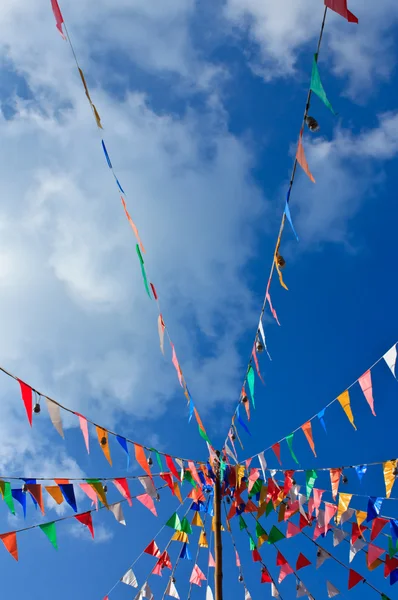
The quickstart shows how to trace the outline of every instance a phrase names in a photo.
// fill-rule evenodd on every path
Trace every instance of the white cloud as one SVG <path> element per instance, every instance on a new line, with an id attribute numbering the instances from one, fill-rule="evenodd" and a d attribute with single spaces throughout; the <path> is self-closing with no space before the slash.
<path id="1" fill-rule="evenodd" d="M 69 527 L 66 528 L 69 535 L 80 540 L 90 541 L 96 543 L 105 543 L 109 541 L 113 538 L 113 532 L 101 523 L 94 524 L 94 540 L 92 537 L 90 532 L 87 527 L 77 522 L 69 523 Z"/>

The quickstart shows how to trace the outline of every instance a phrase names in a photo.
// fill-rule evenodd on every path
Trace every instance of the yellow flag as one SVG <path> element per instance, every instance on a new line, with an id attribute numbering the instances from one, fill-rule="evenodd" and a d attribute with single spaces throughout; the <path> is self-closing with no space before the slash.
<path id="1" fill-rule="evenodd" d="M 108 437 L 108 431 L 98 426 L 96 428 L 99 443 L 104 454 L 110 465 L 112 466 L 112 462 L 110 453 Z"/>
<path id="2" fill-rule="evenodd" d="M 177 541 L 185 543 L 189 543 L 189 541 L 188 534 L 184 532 L 180 531 L 176 531 L 173 536 L 172 539 L 172 541 Z"/>
<path id="3" fill-rule="evenodd" d="M 260 548 L 264 543 L 268 541 L 268 536 L 269 535 L 265 534 L 261 536 L 260 536 L 257 541 L 257 547 Z"/>
<path id="4" fill-rule="evenodd" d="M 203 530 L 202 529 L 200 536 L 198 544 L 199 544 L 199 547 L 208 548 L 208 544 L 206 534 L 207 533 Z"/>
<path id="5" fill-rule="evenodd" d="M 287 290 L 288 290 L 288 288 L 284 282 L 283 279 L 282 273 L 278 264 L 278 260 L 277 255 L 275 255 L 274 260 L 275 265 L 279 278 L 280 283 L 283 288 Z"/>
<path id="6" fill-rule="evenodd" d="M 215 524 L 215 519 L 213 516 L 212 523 L 212 532 L 215 532 L 216 531 Z M 221 531 L 225 531 L 225 529 L 221 524 Z"/>
<path id="7" fill-rule="evenodd" d="M 107 500 L 106 494 L 103 486 L 101 482 L 95 482 L 91 483 L 90 481 L 90 486 L 93 488 L 97 495 L 100 501 L 109 509 L 109 506 Z"/>
<path id="8" fill-rule="evenodd" d="M 342 515 L 348 508 L 352 498 L 352 494 L 343 493 L 339 493 L 339 500 L 337 516 L 336 522 L 339 524 Z"/>
<path id="9" fill-rule="evenodd" d="M 244 478 L 245 472 L 245 467 L 242 465 L 238 465 L 235 467 L 236 471 L 237 486 L 239 489 L 243 476 Z"/>
<path id="10" fill-rule="evenodd" d="M 396 466 L 396 460 L 392 461 L 388 461 L 383 464 L 383 470 L 386 489 L 386 498 L 390 498 L 392 490 L 395 480 L 394 470 Z"/>
<path id="11" fill-rule="evenodd" d="M 356 513 L 357 522 L 359 527 L 360 527 L 367 517 L 367 513 L 366 512 L 357 510 Z"/>
<path id="12" fill-rule="evenodd" d="M 348 390 L 347 390 L 341 394 L 337 399 L 340 403 L 350 422 L 356 431 L 356 429 L 357 429 L 355 425 L 353 416 L 350 404 L 350 398 Z"/>
<path id="13" fill-rule="evenodd" d="M 195 512 L 194 516 L 191 522 L 191 523 L 193 526 L 204 527 L 203 522 L 198 512 Z"/>

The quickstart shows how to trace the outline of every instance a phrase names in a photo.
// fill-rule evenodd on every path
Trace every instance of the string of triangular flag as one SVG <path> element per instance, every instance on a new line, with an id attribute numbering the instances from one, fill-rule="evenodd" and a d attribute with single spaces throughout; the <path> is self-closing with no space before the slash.
<path id="1" fill-rule="evenodd" d="M 234 434 L 236 420 L 242 425 L 239 410 L 242 405 L 246 408 L 248 419 L 250 419 L 250 410 L 245 389 L 247 383 L 248 384 L 253 405 L 255 409 L 254 394 L 255 367 L 258 376 L 262 381 L 258 358 L 258 354 L 266 350 L 269 357 L 264 331 L 263 320 L 267 303 L 276 322 L 280 325 L 277 313 L 272 304 L 270 290 L 272 279 L 276 269 L 282 287 L 288 290 L 282 276 L 282 270 L 286 265 L 286 261 L 280 253 L 280 246 L 287 219 L 295 237 L 299 240 L 293 224 L 290 209 L 291 194 L 295 180 L 298 164 L 302 168 L 312 182 L 316 182 L 310 170 L 305 155 L 303 143 L 304 128 L 306 124 L 311 133 L 320 130 L 316 119 L 309 115 L 312 93 L 316 94 L 319 98 L 334 115 L 336 115 L 326 95 L 321 79 L 318 67 L 318 61 L 328 9 L 338 13 L 351 22 L 359 22 L 349 18 L 350 12 L 342 6 L 348 0 L 325 0 L 325 8 L 317 45 L 317 49 L 313 60 L 311 78 L 300 131 L 297 148 L 283 213 L 273 256 L 271 266 L 259 319 L 239 400 L 233 416 L 225 444 L 230 436 Z"/>
<path id="2" fill-rule="evenodd" d="M 303 424 L 288 435 L 259 453 L 245 460 L 241 464 L 249 462 L 257 458 L 262 466 L 266 464 L 264 453 L 272 450 L 281 466 L 282 463 L 281 458 L 281 443 L 286 441 L 290 453 L 295 463 L 300 464 L 293 450 L 293 444 L 294 436 L 297 432 L 302 431 L 315 457 L 316 453 L 312 429 L 312 423 L 315 419 L 322 425 L 322 429 L 327 433 L 325 418 L 325 413 L 329 408 L 337 403 L 341 406 L 350 422 L 355 430 L 356 427 L 352 410 L 349 391 L 354 385 L 358 384 L 370 408 L 373 415 L 375 416 L 372 378 L 372 371 L 382 360 L 386 363 L 395 378 L 396 378 L 395 367 L 396 366 L 397 354 L 397 342 L 386 352 L 370 367 L 361 376 L 348 386 L 344 392 L 330 402 L 320 411 L 314 415 Z M 233 453 L 226 442 L 225 447 L 226 454 L 231 457 L 237 462 L 236 450 Z M 234 436 L 231 436 L 230 441 L 234 442 Z"/>
<path id="3" fill-rule="evenodd" d="M 180 385 L 183 389 L 188 404 L 189 412 L 189 423 L 194 415 L 197 422 L 199 434 L 206 442 L 210 442 L 191 395 L 188 388 L 181 366 L 177 357 L 176 350 L 163 316 L 161 309 L 157 291 L 153 283 L 148 279 L 146 266 L 143 257 L 145 250 L 136 226 L 128 210 L 125 198 L 126 195 L 114 170 L 110 155 L 101 132 L 101 146 L 108 166 L 113 176 L 122 203 L 123 209 L 136 238 L 136 251 L 139 261 L 145 289 L 147 294 L 150 299 L 154 299 L 157 307 L 158 316 L 157 320 L 160 342 L 161 351 L 165 356 L 164 343 L 164 334 L 168 338 L 171 350 L 172 362 L 176 370 Z M 102 123 L 97 109 L 92 101 L 88 86 L 73 46 L 62 14 L 57 0 L 51 0 L 52 7 L 56 22 L 56 27 L 66 41 L 67 40 L 74 58 L 79 75 L 82 82 L 85 94 L 91 108 L 99 131 L 103 130 Z"/>
<path id="4" fill-rule="evenodd" d="M 33 415 L 38 416 L 41 412 L 41 399 L 45 399 L 50 418 L 57 432 L 64 440 L 64 433 L 61 410 L 77 416 L 84 440 L 86 449 L 90 453 L 89 424 L 95 427 L 98 441 L 106 459 L 112 466 L 112 461 L 109 442 L 109 436 L 113 436 L 126 454 L 127 458 L 127 468 L 130 464 L 130 457 L 128 445 L 134 446 L 135 458 L 144 470 L 151 476 L 150 469 L 153 463 L 152 457 L 153 453 L 162 472 L 164 468 L 162 461 L 163 456 L 168 468 L 173 474 L 177 473 L 177 469 L 173 462 L 174 459 L 182 470 L 184 463 L 192 463 L 201 467 L 205 463 L 168 454 L 155 448 L 139 443 L 96 423 L 87 417 L 63 405 L 40 391 L 0 366 L 0 371 L 19 383 L 21 395 L 29 423 L 33 427 Z M 144 449 L 148 452 L 149 456 L 145 456 Z M 35 397 L 35 403 L 32 402 Z"/>

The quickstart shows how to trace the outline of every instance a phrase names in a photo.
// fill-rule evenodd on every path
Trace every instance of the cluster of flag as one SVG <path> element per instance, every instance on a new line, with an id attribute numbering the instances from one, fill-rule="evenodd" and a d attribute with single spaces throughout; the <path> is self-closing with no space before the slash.
<path id="1" fill-rule="evenodd" d="M 312 431 L 312 421 L 318 420 L 325 432 L 327 432 L 325 418 L 325 411 L 338 402 L 343 409 L 352 426 L 356 429 L 354 418 L 351 406 L 349 390 L 355 385 L 359 385 L 364 397 L 370 408 L 373 415 L 376 416 L 374 404 L 372 377 L 372 371 L 380 361 L 384 361 L 388 366 L 394 377 L 396 377 L 397 348 L 395 343 L 383 356 L 378 359 L 371 369 L 369 369 L 360 377 L 346 390 L 324 408 L 296 430 L 281 440 L 249 460 L 249 465 L 253 458 L 257 458 L 263 466 L 266 464 L 264 453 L 272 449 L 280 465 L 282 464 L 281 459 L 281 442 L 286 441 L 289 451 L 295 463 L 300 464 L 293 449 L 293 442 L 295 433 L 301 430 L 305 437 L 315 457 L 317 456 Z M 234 442 L 236 438 L 240 439 L 236 428 L 233 424 L 224 447 L 224 455 L 232 459 L 237 463 L 238 461 L 236 447 Z M 236 417 L 246 432 L 251 434 L 245 422 L 241 418 L 238 410 Z M 250 388 L 250 394 L 254 401 L 254 383 Z M 245 406 L 249 405 L 247 398 L 244 402 Z M 248 418 L 250 418 L 250 409 L 248 409 Z"/>
<path id="2" fill-rule="evenodd" d="M 115 172 L 105 141 L 101 138 L 101 144 L 107 165 L 112 173 L 121 201 L 124 212 L 136 238 L 136 251 L 139 262 L 145 289 L 149 298 L 155 300 L 158 311 L 158 328 L 161 352 L 165 355 L 164 342 L 164 336 L 166 332 L 170 344 L 172 361 L 175 368 L 180 385 L 183 389 L 188 404 L 189 412 L 189 423 L 194 415 L 195 417 L 200 435 L 209 445 L 210 442 L 189 390 L 179 362 L 177 356 L 175 348 L 164 320 L 160 306 L 158 295 L 154 284 L 148 280 L 143 254 L 146 254 L 145 249 L 139 234 L 138 229 L 131 216 L 128 210 L 125 198 L 126 194 Z M 97 109 L 92 100 L 84 74 L 78 63 L 76 52 L 67 33 L 65 35 L 63 30 L 64 20 L 57 0 L 51 0 L 52 9 L 54 14 L 57 29 L 65 40 L 67 40 L 69 44 L 78 69 L 79 75 L 83 85 L 84 91 L 93 113 L 98 130 L 103 130 L 101 119 Z"/>
<path id="3" fill-rule="evenodd" d="M 327 96 L 322 83 L 318 67 L 318 58 L 325 20 L 322 24 L 317 53 L 314 56 L 308 97 L 302 126 L 300 130 L 292 177 L 290 181 L 280 228 L 274 251 L 271 273 L 267 283 L 265 295 L 250 359 L 243 384 L 238 404 L 233 416 L 227 439 L 237 435 L 236 428 L 236 420 L 247 433 L 248 429 L 240 414 L 240 409 L 243 403 L 246 410 L 248 419 L 250 420 L 250 409 L 245 388 L 247 383 L 248 385 L 254 409 L 254 382 L 255 376 L 253 364 L 259 378 L 263 381 L 260 370 L 257 352 L 257 342 L 262 341 L 262 351 L 264 348 L 271 359 L 267 348 L 262 320 L 265 308 L 268 302 L 271 313 L 279 326 L 279 319 L 271 300 L 270 289 L 274 271 L 276 270 L 281 285 L 284 289 L 289 290 L 283 279 L 281 268 L 286 264 L 279 252 L 286 219 L 289 223 L 295 237 L 299 242 L 299 238 L 294 227 L 290 210 L 290 201 L 291 193 L 294 182 L 297 163 L 314 184 L 315 179 L 310 170 L 305 154 L 303 142 L 304 127 L 306 123 L 315 132 L 319 127 L 315 120 L 308 116 L 311 95 L 315 94 L 335 116 L 336 114 Z M 325 0 L 325 18 L 327 9 L 334 11 L 351 22 L 358 23 L 358 19 L 347 9 L 347 0 Z"/>

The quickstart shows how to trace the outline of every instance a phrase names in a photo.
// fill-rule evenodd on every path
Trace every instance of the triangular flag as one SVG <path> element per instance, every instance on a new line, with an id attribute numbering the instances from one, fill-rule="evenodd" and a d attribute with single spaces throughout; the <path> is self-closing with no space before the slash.
<path id="1" fill-rule="evenodd" d="M 96 427 L 97 435 L 100 446 L 107 460 L 112 467 L 112 462 L 110 453 L 108 435 L 108 431 L 101 427 L 97 426 Z"/>
<path id="2" fill-rule="evenodd" d="M 398 559 L 394 558 L 389 557 L 391 556 L 386 555 L 385 561 L 384 576 L 385 578 L 389 576 L 391 572 L 397 569 L 398 567 Z"/>
<path id="3" fill-rule="evenodd" d="M 348 533 L 340 529 L 335 528 L 333 531 L 333 545 L 336 546 L 340 544 L 348 535 Z"/>
<path id="4" fill-rule="evenodd" d="M 116 438 L 118 442 L 125 452 L 127 456 L 127 469 L 129 468 L 130 462 L 130 457 L 128 448 L 126 438 L 122 437 L 123 436 L 116 435 Z"/>
<path id="5" fill-rule="evenodd" d="M 362 526 L 358 523 L 354 523 L 352 524 L 351 543 L 354 544 L 361 536 L 363 539 L 363 532 L 366 531 L 367 527 L 366 526 Z"/>
<path id="6" fill-rule="evenodd" d="M 18 380 L 20 386 L 22 399 L 26 410 L 26 412 L 30 426 L 32 426 L 33 406 L 33 397 L 32 388 L 20 380 Z"/>
<path id="7" fill-rule="evenodd" d="M 56 22 L 56 27 L 60 33 L 63 38 L 64 40 L 65 38 L 63 31 L 62 26 L 64 22 L 63 17 L 58 4 L 57 0 L 51 0 L 52 9 L 53 11 Z"/>
<path id="8" fill-rule="evenodd" d="M 286 535 L 286 538 L 290 538 L 300 533 L 301 531 L 300 527 L 299 527 L 291 522 L 290 520 L 288 523 Z"/>
<path id="9" fill-rule="evenodd" d="M 362 479 L 367 470 L 367 465 L 358 465 L 360 466 L 355 466 L 355 470 L 358 476 L 360 483 L 362 482 Z"/>
<path id="10" fill-rule="evenodd" d="M 370 536 L 371 541 L 375 540 L 384 527 L 388 522 L 388 520 L 383 518 L 376 518 L 372 523 L 371 538 Z"/>
<path id="11" fill-rule="evenodd" d="M 148 600 L 154 600 L 154 596 L 150 588 L 148 583 L 145 583 L 137 595 L 134 600 L 142 600 L 142 598 L 144 598 Z"/>
<path id="12" fill-rule="evenodd" d="M 274 544 L 280 541 L 286 537 L 284 535 L 277 527 L 273 526 L 269 534 L 268 539 L 268 543 L 270 544 Z"/>
<path id="13" fill-rule="evenodd" d="M 139 587 L 138 586 L 138 582 L 136 577 L 132 569 L 129 569 L 122 578 L 121 581 L 125 584 L 135 588 Z"/>
<path id="14" fill-rule="evenodd" d="M 271 586 L 271 596 L 274 598 L 279 599 L 280 597 L 279 593 L 274 583 L 272 583 Z"/>
<path id="15" fill-rule="evenodd" d="M 106 496 L 105 490 L 103 485 L 100 480 L 91 479 L 87 479 L 87 482 L 92 488 L 95 492 L 102 504 L 108 508 L 109 508 L 108 502 Z"/>
<path id="16" fill-rule="evenodd" d="M 282 465 L 280 454 L 280 444 L 279 442 L 275 444 L 270 448 L 273 450 L 273 451 L 278 460 L 279 464 Z"/>
<path id="17" fill-rule="evenodd" d="M 45 524 L 39 525 L 40 528 L 45 534 L 55 549 L 58 549 L 56 531 L 56 527 L 54 522 L 50 522 Z"/>
<path id="18" fill-rule="evenodd" d="M 324 516 L 325 522 L 325 534 L 327 534 L 328 530 L 328 526 L 332 518 L 333 518 L 337 511 L 337 507 L 333 504 L 326 502 L 325 503 L 325 518 Z"/>
<path id="19" fill-rule="evenodd" d="M 79 419 L 79 423 L 84 439 L 87 451 L 89 454 L 89 443 L 88 424 L 87 419 L 83 416 L 78 413 L 76 413 Z"/>
<path id="20" fill-rule="evenodd" d="M 293 441 L 294 433 L 292 433 L 286 437 L 286 440 L 292 457 L 294 461 L 298 464 L 299 464 L 299 461 L 297 459 L 293 450 Z"/>
<path id="21" fill-rule="evenodd" d="M 188 545 L 185 543 L 184 543 L 181 550 L 179 557 L 183 559 L 190 560 L 192 560 L 189 550 Z"/>
<path id="22" fill-rule="evenodd" d="M 374 408 L 374 401 L 373 396 L 372 389 L 371 370 L 367 370 L 358 380 L 358 382 L 361 388 L 370 407 L 373 415 L 376 416 Z"/>
<path id="23" fill-rule="evenodd" d="M 368 548 L 367 559 L 367 563 L 368 569 L 385 551 L 385 550 L 376 546 L 372 544 L 369 544 Z"/>
<path id="24" fill-rule="evenodd" d="M 165 455 L 165 458 L 166 464 L 169 470 L 174 476 L 177 480 L 178 481 L 180 481 L 180 477 L 175 465 L 170 455 Z"/>
<path id="25" fill-rule="evenodd" d="M 187 518 L 185 516 L 181 522 L 181 531 L 182 531 L 188 534 L 192 534 L 192 529 L 190 524 Z"/>
<path id="26" fill-rule="evenodd" d="M 394 377 L 396 377 L 395 371 L 395 367 L 397 358 L 397 353 L 396 344 L 394 344 L 394 345 L 383 357 L 386 363 L 390 369 Z"/>
<path id="27" fill-rule="evenodd" d="M 21 489 L 12 489 L 11 492 L 13 498 L 18 501 L 21 505 L 23 510 L 24 518 L 26 518 L 26 493 Z"/>
<path id="28" fill-rule="evenodd" d="M 166 589 L 165 594 L 178 600 L 179 600 L 180 597 L 174 583 L 172 578 L 171 578 Z"/>
<path id="29" fill-rule="evenodd" d="M 261 583 L 272 583 L 272 579 L 266 567 L 263 567 L 261 577 Z"/>
<path id="30" fill-rule="evenodd" d="M 370 497 L 368 501 L 367 518 L 366 517 L 367 522 L 370 522 L 379 517 L 381 511 L 381 507 L 383 502 L 383 498 Z"/>
<path id="31" fill-rule="evenodd" d="M 317 553 L 316 569 L 320 568 L 326 560 L 331 558 L 331 555 L 322 548 L 319 547 Z"/>
<path id="32" fill-rule="evenodd" d="M 175 481 L 173 484 L 174 489 L 174 493 L 175 495 L 178 499 L 181 505 L 183 502 L 180 489 L 178 482 Z"/>
<path id="33" fill-rule="evenodd" d="M 54 485 L 56 486 L 46 486 L 45 488 L 46 490 L 58 505 L 62 504 L 64 500 L 61 490 L 58 485 Z"/>
<path id="34" fill-rule="evenodd" d="M 17 539 L 16 532 L 8 532 L 10 533 L 0 534 L 0 538 L 4 545 L 7 550 L 16 561 L 18 561 L 18 556 Z"/>
<path id="35" fill-rule="evenodd" d="M 28 484 L 26 487 L 29 492 L 34 499 L 37 503 L 38 504 L 43 515 L 45 514 L 43 498 L 42 491 L 42 486 L 39 484 Z"/>
<path id="36" fill-rule="evenodd" d="M 124 516 L 121 503 L 119 502 L 120 503 L 113 504 L 109 506 L 109 510 L 112 512 L 117 522 L 125 526 L 126 522 Z"/>
<path id="37" fill-rule="evenodd" d="M 202 530 L 200 535 L 198 543 L 199 547 L 207 548 L 209 547 L 206 535 L 206 531 Z"/>
<path id="38" fill-rule="evenodd" d="M 69 505 L 76 513 L 77 511 L 77 507 L 73 484 L 61 484 L 60 482 L 59 487 L 64 497 L 64 498 Z"/>
<path id="39" fill-rule="evenodd" d="M 211 552 L 212 551 L 209 551 L 209 555 L 208 566 L 210 568 L 215 568 L 216 564 L 213 556 Z"/>
<path id="40" fill-rule="evenodd" d="M 147 461 L 144 449 L 141 445 L 135 444 L 134 443 L 135 453 L 135 457 L 137 461 L 141 467 L 148 475 L 152 480 L 152 474 L 149 466 Z"/>
<path id="41" fill-rule="evenodd" d="M 128 485 L 127 479 L 123 478 L 117 478 L 113 480 L 113 483 L 117 489 L 123 497 L 128 502 L 129 506 L 132 506 L 132 500 L 130 492 Z"/>
<path id="42" fill-rule="evenodd" d="M 307 470 L 306 473 L 306 493 L 307 499 L 309 499 L 311 495 L 311 493 L 314 487 L 316 479 L 317 479 L 317 472 L 314 470 Z"/>
<path id="43" fill-rule="evenodd" d="M 278 581 L 278 583 L 281 583 L 285 578 L 287 576 L 294 573 L 294 571 L 292 567 L 287 563 L 281 566 Z"/>
<path id="44" fill-rule="evenodd" d="M 137 501 L 138 500 L 149 510 L 157 517 L 157 514 L 153 499 L 147 494 L 143 494 L 136 497 Z"/>
<path id="45" fill-rule="evenodd" d="M 177 513 L 174 513 L 168 520 L 165 525 L 177 531 L 181 531 L 181 522 L 179 517 Z"/>
<path id="46" fill-rule="evenodd" d="M 359 582 L 364 580 L 364 578 L 359 574 L 353 570 L 349 568 L 349 573 L 348 590 L 350 590 L 358 584 Z"/>
<path id="47" fill-rule="evenodd" d="M 345 413 L 351 424 L 354 428 L 355 430 L 357 429 L 355 425 L 353 416 L 350 403 L 350 398 L 348 390 L 345 390 L 337 399 L 341 405 Z"/>
<path id="48" fill-rule="evenodd" d="M 253 562 L 262 562 L 262 558 L 257 548 L 254 548 L 252 551 L 252 556 Z"/>
<path id="49" fill-rule="evenodd" d="M 297 150 L 296 155 L 296 159 L 298 163 L 313 183 L 315 183 L 315 180 L 312 174 L 309 169 L 308 162 L 307 162 L 302 141 L 302 133 L 300 133 Z"/>
<path id="50" fill-rule="evenodd" d="M 328 598 L 332 598 L 340 594 L 340 592 L 333 584 L 328 581 L 325 583 L 327 584 L 327 588 Z"/>
<path id="51" fill-rule="evenodd" d="M 315 457 L 317 457 L 315 449 L 314 440 L 313 442 L 312 428 L 311 421 L 307 421 L 301 428 L 306 438 Z"/>
<path id="52" fill-rule="evenodd" d="M 146 493 L 150 496 L 155 499 L 157 498 L 157 491 L 154 485 L 153 479 L 147 476 L 141 476 L 143 477 L 138 477 L 138 478 L 140 482 L 143 486 Z"/>
<path id="53" fill-rule="evenodd" d="M 337 516 L 336 523 L 339 524 L 341 519 L 342 514 L 348 509 L 350 503 L 352 498 L 352 494 L 339 493 L 339 500 Z"/>
<path id="54" fill-rule="evenodd" d="M 245 600 L 252 600 L 251 594 L 250 594 L 249 590 L 245 588 Z"/>
<path id="55" fill-rule="evenodd" d="M 383 469 L 386 491 L 386 499 L 390 498 L 393 486 L 395 482 L 395 477 L 394 472 L 396 465 L 396 461 L 394 460 L 383 463 Z"/>
<path id="56" fill-rule="evenodd" d="M 352 518 L 355 513 L 355 510 L 350 508 L 345 511 L 341 517 L 340 524 L 341 525 L 342 525 L 347 522 Z"/>
<path id="57" fill-rule="evenodd" d="M 63 439 L 64 438 L 64 434 L 63 430 L 61 414 L 59 405 L 47 398 L 46 399 L 47 406 L 50 418 L 54 427 Z"/>
<path id="58" fill-rule="evenodd" d="M 362 539 L 357 539 L 354 544 L 351 540 L 349 558 L 349 562 L 351 563 L 355 557 L 358 553 L 358 552 L 362 551 L 366 544 Z"/>
<path id="59" fill-rule="evenodd" d="M 201 582 L 206 580 L 205 576 L 197 564 L 195 564 L 193 568 L 189 582 L 200 587 L 201 587 Z"/>
<path id="60" fill-rule="evenodd" d="M 77 520 L 88 528 L 93 538 L 94 538 L 94 532 L 91 512 L 87 512 L 85 513 L 79 514 L 74 517 Z"/>
<path id="61" fill-rule="evenodd" d="M 335 500 L 337 496 L 340 479 L 342 473 L 342 469 L 340 468 L 336 468 L 338 469 L 330 469 L 330 475 L 332 490 L 333 499 Z"/>
<path id="62" fill-rule="evenodd" d="M 297 590 L 297 598 L 306 596 L 309 597 L 310 597 L 310 595 L 304 584 L 300 581 L 297 586 L 296 588 Z"/>
<path id="63" fill-rule="evenodd" d="M 313 64 L 311 80 L 310 88 L 324 103 L 330 110 L 334 115 L 336 114 L 333 109 L 328 99 L 327 98 L 326 93 L 322 84 L 317 64 L 318 56 L 319 55 L 315 54 Z"/>
<path id="64" fill-rule="evenodd" d="M 158 329 L 160 344 L 160 348 L 163 355 L 164 355 L 164 340 L 165 324 L 163 320 L 163 318 L 161 314 L 159 314 L 158 321 Z"/>
<path id="65" fill-rule="evenodd" d="M 250 364 L 247 373 L 247 380 L 249 388 L 251 399 L 252 400 L 253 408 L 255 408 L 255 399 L 254 392 L 255 380 L 255 376 L 254 371 L 251 365 Z"/>
<path id="66" fill-rule="evenodd" d="M 297 560 L 296 565 L 296 571 L 297 571 L 303 568 L 312 564 L 302 553 L 300 553 Z"/>
<path id="67" fill-rule="evenodd" d="M 325 0 L 325 4 L 328 8 L 337 13 L 347 20 L 349 22 L 358 23 L 358 18 L 352 13 L 348 9 L 347 4 L 347 0 Z"/>
<path id="68" fill-rule="evenodd" d="M 185 543 L 189 543 L 189 538 L 187 533 L 180 531 L 175 531 L 175 532 L 172 537 L 172 541 L 175 541 Z"/>

